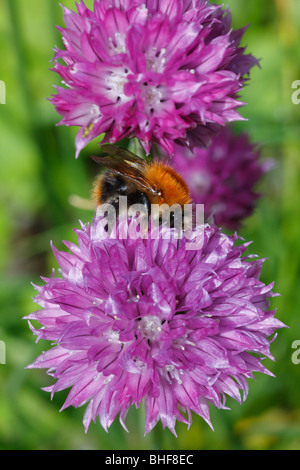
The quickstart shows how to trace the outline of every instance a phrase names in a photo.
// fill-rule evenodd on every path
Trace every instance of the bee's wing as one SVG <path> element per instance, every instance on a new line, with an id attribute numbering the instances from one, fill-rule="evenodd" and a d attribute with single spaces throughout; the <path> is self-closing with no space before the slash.
<path id="1" fill-rule="evenodd" d="M 108 155 L 108 157 L 99 157 L 93 156 L 91 157 L 95 162 L 116 173 L 133 180 L 146 190 L 156 194 L 158 191 L 145 176 L 145 171 L 147 164 L 145 160 L 129 151 L 113 145 L 106 144 L 101 147 L 102 152 Z"/>
<path id="2" fill-rule="evenodd" d="M 109 144 L 103 144 L 101 147 L 101 151 L 105 154 L 114 157 L 115 159 L 119 159 L 123 161 L 126 160 L 126 161 L 139 164 L 144 165 L 146 164 L 145 160 L 137 155 L 126 149 L 124 149 L 115 145 Z"/>

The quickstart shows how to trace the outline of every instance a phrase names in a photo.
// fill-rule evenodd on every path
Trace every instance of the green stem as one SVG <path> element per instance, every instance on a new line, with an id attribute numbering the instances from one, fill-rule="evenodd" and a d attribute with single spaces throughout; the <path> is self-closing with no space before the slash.
<path id="1" fill-rule="evenodd" d="M 151 161 L 151 157 L 146 155 L 144 150 L 138 139 L 138 138 L 135 137 L 131 139 L 130 138 L 128 146 L 128 150 L 149 162 Z"/>

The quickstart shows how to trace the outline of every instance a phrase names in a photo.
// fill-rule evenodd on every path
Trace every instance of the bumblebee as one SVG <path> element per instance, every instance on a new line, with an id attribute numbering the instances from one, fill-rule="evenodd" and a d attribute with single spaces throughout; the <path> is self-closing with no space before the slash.
<path id="1" fill-rule="evenodd" d="M 150 216 L 151 205 L 155 204 L 163 208 L 179 205 L 183 211 L 185 204 L 189 204 L 191 200 L 188 186 L 180 175 L 170 166 L 161 161 L 155 160 L 150 163 L 140 157 L 129 151 L 113 145 L 105 144 L 101 149 L 106 156 L 96 157 L 90 157 L 96 162 L 107 169 L 95 180 L 93 192 L 93 199 L 97 206 L 104 204 L 111 204 L 118 213 L 119 209 L 119 196 L 127 196 L 127 207 L 137 204 L 142 204 Z"/>

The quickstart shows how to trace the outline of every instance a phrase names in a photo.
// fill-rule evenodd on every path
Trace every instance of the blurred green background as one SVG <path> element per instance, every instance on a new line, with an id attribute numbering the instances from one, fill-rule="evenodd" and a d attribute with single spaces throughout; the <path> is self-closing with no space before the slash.
<path id="1" fill-rule="evenodd" d="M 243 40 L 248 52 L 261 59 L 261 70 L 255 68 L 241 98 L 249 104 L 240 111 L 249 121 L 238 124 L 237 129 L 249 132 L 253 140 L 261 145 L 263 158 L 274 157 L 278 166 L 266 177 L 259 187 L 265 194 L 252 217 L 247 220 L 240 234 L 248 240 L 253 240 L 250 250 L 267 260 L 264 266 L 262 278 L 267 284 L 275 279 L 275 290 L 281 294 L 272 304 L 278 308 L 277 316 L 291 328 L 281 331 L 271 347 L 276 363 L 266 359 L 265 363 L 277 378 L 256 374 L 256 381 L 250 381 L 249 397 L 242 406 L 232 400 L 228 400 L 231 411 L 210 410 L 215 433 L 197 415 L 189 432 L 183 424 L 177 424 L 177 439 L 167 430 L 163 431 L 160 423 L 147 437 L 143 436 L 143 410 L 131 410 L 127 420 L 129 435 L 116 420 L 107 435 L 98 423 L 92 425 L 85 436 L 82 423 L 84 408 L 59 411 L 68 392 L 59 392 L 51 403 L 49 394 L 39 390 L 52 382 L 43 370 L 25 371 L 24 367 L 50 345 L 45 342 L 35 343 L 35 339 L 22 317 L 37 309 L 31 298 L 36 294 L 30 282 L 40 283 L 39 275 L 49 275 L 56 263 L 50 249 L 50 239 L 59 248 L 63 248 L 61 239 L 76 240 L 72 227 L 78 227 L 78 219 L 88 223 L 92 218 L 92 212 L 74 207 L 69 202 L 71 195 L 88 198 L 96 169 L 87 157 L 99 149 L 95 142 L 90 144 L 76 162 L 74 158 L 74 139 L 77 129 L 56 127 L 59 117 L 47 99 L 53 92 L 52 84 L 60 82 L 58 76 L 49 70 L 54 46 L 62 43 L 55 24 L 64 25 L 59 0 L 0 0 L 0 34 L 1 46 L 0 79 L 6 83 L 6 104 L 0 105 L 0 196 L 1 200 L 0 227 L 1 278 L 0 283 L 0 339 L 6 343 L 6 365 L 0 365 L 0 449 L 290 449 L 300 449 L 300 365 L 292 363 L 292 342 L 300 339 L 300 105 L 291 104 L 292 82 L 300 79 L 300 6 L 298 0 L 226 0 L 232 12 L 233 26 L 237 28 L 251 24 Z M 65 6 L 74 9 L 74 0 L 62 0 Z"/>

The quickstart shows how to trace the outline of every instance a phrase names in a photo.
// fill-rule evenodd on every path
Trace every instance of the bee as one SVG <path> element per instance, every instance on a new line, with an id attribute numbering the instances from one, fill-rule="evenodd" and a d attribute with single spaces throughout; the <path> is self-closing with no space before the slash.
<path id="1" fill-rule="evenodd" d="M 150 216 L 151 205 L 155 204 L 159 208 L 159 223 L 161 223 L 164 217 L 164 212 L 175 205 L 180 208 L 183 214 L 184 206 L 191 202 L 189 188 L 181 176 L 169 165 L 161 161 L 155 160 L 150 163 L 140 157 L 129 151 L 113 145 L 106 144 L 101 147 L 101 151 L 108 156 L 90 158 L 107 169 L 95 180 L 93 192 L 93 199 L 97 206 L 107 203 L 112 205 L 119 215 L 119 200 L 120 196 L 127 196 L 127 208 L 135 204 L 141 204 Z M 174 213 L 170 212 L 170 225 L 174 227 Z"/>

